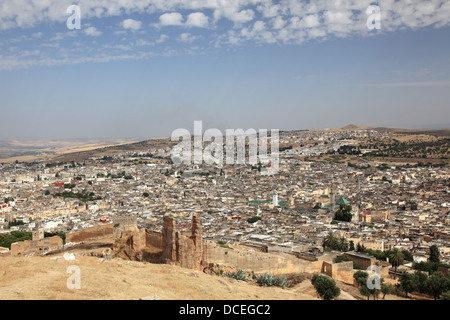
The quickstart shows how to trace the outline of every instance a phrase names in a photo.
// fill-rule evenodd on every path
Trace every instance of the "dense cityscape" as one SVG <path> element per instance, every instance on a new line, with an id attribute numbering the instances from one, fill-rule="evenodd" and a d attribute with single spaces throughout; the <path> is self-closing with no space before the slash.
<path id="1" fill-rule="evenodd" d="M 359 147 L 368 141 L 390 139 L 393 133 L 362 129 L 345 131 L 287 131 L 280 134 L 279 171 L 273 175 L 263 175 L 260 170 L 269 164 L 222 165 L 224 166 L 174 164 L 170 157 L 171 146 L 123 152 L 64 163 L 37 161 L 4 163 L 1 168 L 1 189 L 4 202 L 0 211 L 2 235 L 18 232 L 31 235 L 38 225 L 48 235 L 66 235 L 94 227 L 112 224 L 116 215 L 127 214 L 136 216 L 137 228 L 159 231 L 164 216 L 174 217 L 177 228 L 183 233 L 191 228 L 191 220 L 194 215 L 200 216 L 204 240 L 229 248 L 233 247 L 252 252 L 285 253 L 307 261 L 315 261 L 337 256 L 336 252 L 352 252 L 356 255 L 373 255 L 382 260 L 388 260 L 383 253 L 399 250 L 408 258 L 397 269 L 387 263 L 386 276 L 390 277 L 407 272 L 413 273 L 430 258 L 430 247 L 438 247 L 441 269 L 446 271 L 450 262 L 449 168 L 441 159 L 435 164 L 412 160 L 408 164 L 384 163 L 382 157 L 369 160 L 359 152 L 374 152 Z M 8 254 L 11 246 L 5 237 L 1 253 Z M 331 233 L 338 241 L 336 246 L 327 244 Z M 42 253 L 32 251 L 19 254 L 31 256 Z M 358 152 L 348 158 L 349 150 Z M 67 248 L 74 243 L 66 243 Z"/>

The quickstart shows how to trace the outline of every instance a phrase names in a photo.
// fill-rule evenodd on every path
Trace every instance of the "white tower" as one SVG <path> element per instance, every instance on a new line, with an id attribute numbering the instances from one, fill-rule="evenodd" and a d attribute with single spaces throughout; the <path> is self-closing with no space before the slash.
<path id="1" fill-rule="evenodd" d="M 273 196 L 273 203 L 274 207 L 278 206 L 278 195 L 275 191 L 275 194 Z"/>

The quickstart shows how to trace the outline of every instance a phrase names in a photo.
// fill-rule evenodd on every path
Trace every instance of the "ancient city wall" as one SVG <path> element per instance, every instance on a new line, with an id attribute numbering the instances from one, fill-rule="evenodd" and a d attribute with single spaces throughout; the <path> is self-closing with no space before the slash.
<path id="1" fill-rule="evenodd" d="M 297 272 L 320 272 L 322 264 L 322 261 L 318 261 L 312 262 L 299 259 L 293 255 L 285 254 L 276 254 L 257 252 L 249 252 L 226 248 L 224 248 L 214 243 L 207 243 L 207 256 L 206 260 L 210 263 L 241 269 L 248 271 L 261 272 L 268 272 L 275 274 Z"/>
<path id="2" fill-rule="evenodd" d="M 354 261 L 365 270 L 370 266 L 376 264 L 376 260 L 375 258 L 367 257 L 346 252 L 344 255 L 345 256 L 353 260 Z"/>
<path id="3" fill-rule="evenodd" d="M 163 233 L 150 230 L 146 230 L 146 246 L 149 247 L 153 247 L 158 249 L 162 249 L 163 248 L 162 243 L 162 234 Z"/>
<path id="4" fill-rule="evenodd" d="M 46 251 L 53 250 L 62 247 L 64 241 L 58 236 L 53 236 L 36 241 L 32 240 L 28 240 L 21 242 L 11 243 L 11 256 L 23 256 L 36 254 L 43 253 Z"/>
<path id="5" fill-rule="evenodd" d="M 324 261 L 323 262 L 322 268 L 321 272 L 326 274 L 330 277 L 336 280 L 344 282 L 350 284 L 354 283 L 353 273 L 354 275 L 353 265 L 353 261 L 347 261 L 336 263 L 331 263 Z"/>
<path id="6" fill-rule="evenodd" d="M 80 242 L 101 237 L 108 236 L 113 234 L 113 223 L 103 225 L 95 226 L 79 231 L 67 234 L 66 241 L 66 243 L 73 242 Z"/>
<path id="7" fill-rule="evenodd" d="M 201 269 L 206 263 L 206 253 L 204 249 L 205 245 L 202 236 L 201 225 L 197 216 L 193 217 L 191 237 L 181 235 L 176 229 L 175 221 L 173 217 L 165 216 L 163 220 L 162 232 L 159 232 L 143 229 L 138 230 L 136 226 L 128 226 L 127 231 L 122 228 L 127 223 L 114 222 L 114 252 L 115 256 L 138 261 L 146 261 L 154 263 L 161 263 L 172 264 L 191 269 Z M 129 221 L 124 217 L 120 217 L 124 221 Z"/>

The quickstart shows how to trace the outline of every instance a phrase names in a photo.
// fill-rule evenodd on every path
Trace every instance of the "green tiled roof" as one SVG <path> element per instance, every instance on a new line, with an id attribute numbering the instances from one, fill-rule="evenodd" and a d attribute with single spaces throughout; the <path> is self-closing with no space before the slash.
<path id="1" fill-rule="evenodd" d="M 349 200 L 348 202 L 345 198 L 342 197 L 341 196 L 337 202 L 339 204 L 349 204 Z"/>

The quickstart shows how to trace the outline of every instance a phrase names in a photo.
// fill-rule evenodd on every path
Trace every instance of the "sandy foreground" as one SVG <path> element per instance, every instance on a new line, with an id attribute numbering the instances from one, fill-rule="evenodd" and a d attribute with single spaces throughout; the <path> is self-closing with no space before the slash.
<path id="1" fill-rule="evenodd" d="M 0 299 L 90 299 L 119 299 L 134 300 L 144 298 L 176 300 L 225 299 L 248 300 L 264 299 L 269 300 L 290 300 L 294 299 L 307 300 L 315 300 L 315 289 L 310 285 L 303 285 L 302 290 L 274 288 L 265 288 L 224 277 L 206 274 L 174 266 L 153 264 L 116 259 L 105 261 L 98 257 L 76 256 L 76 261 L 67 261 L 61 256 L 48 257 L 0 257 Z M 81 289 L 69 289 L 66 282 L 73 283 L 70 278 L 74 273 L 66 273 L 71 265 L 79 266 Z"/>
<path id="2" fill-rule="evenodd" d="M 75 255 L 76 260 L 66 261 L 62 255 L 47 257 L 0 257 L 0 300 L 73 300 L 137 300 L 141 299 L 162 300 L 318 300 L 315 290 L 308 279 L 297 284 L 293 287 L 284 289 L 273 287 L 260 287 L 254 284 L 191 270 L 175 266 L 156 264 L 115 259 L 105 261 L 101 258 L 91 256 Z M 337 282 L 342 292 L 337 300 L 354 300 L 365 299 L 359 293 L 356 287 Z M 73 288 L 73 265 L 80 271 L 80 289 Z M 397 300 L 402 298 L 388 294 L 385 300 Z"/>

